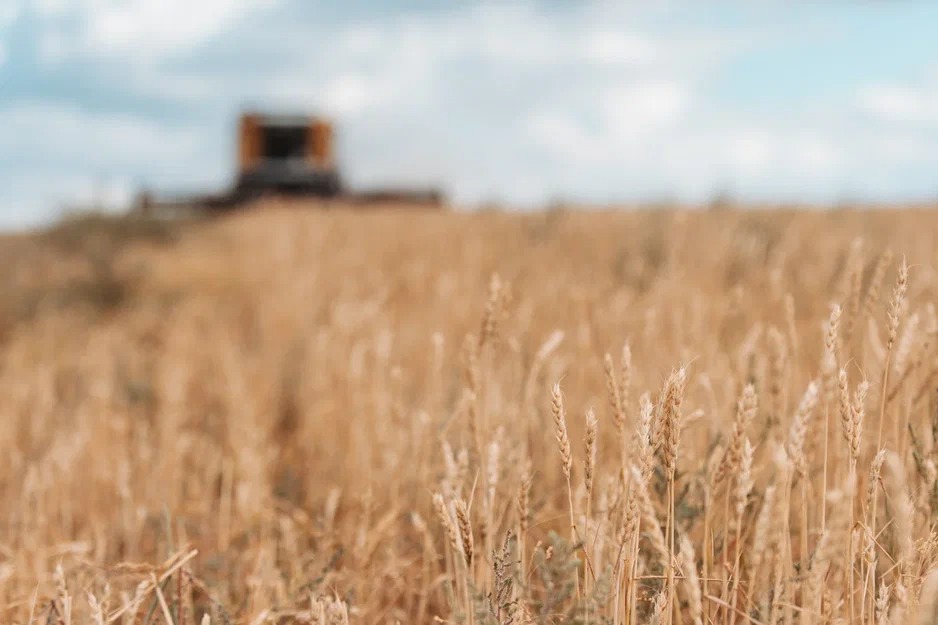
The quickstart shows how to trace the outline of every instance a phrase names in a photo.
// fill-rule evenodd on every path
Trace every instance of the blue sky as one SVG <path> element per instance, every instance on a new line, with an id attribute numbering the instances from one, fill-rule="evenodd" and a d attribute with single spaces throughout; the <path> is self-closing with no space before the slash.
<path id="1" fill-rule="evenodd" d="M 938 2 L 634 3 L 539 2 L 515 3 L 259 0 L 0 0 L 0 227 L 18 228 L 48 221 L 67 203 L 95 201 L 114 206 L 125 204 L 142 184 L 165 192 L 208 191 L 227 186 L 233 174 L 233 127 L 243 106 L 324 113 L 336 119 L 343 172 L 352 186 L 440 184 L 461 204 L 500 200 L 525 208 L 560 198 L 600 203 L 671 199 L 698 203 L 720 192 L 755 201 L 913 201 L 938 196 Z"/>

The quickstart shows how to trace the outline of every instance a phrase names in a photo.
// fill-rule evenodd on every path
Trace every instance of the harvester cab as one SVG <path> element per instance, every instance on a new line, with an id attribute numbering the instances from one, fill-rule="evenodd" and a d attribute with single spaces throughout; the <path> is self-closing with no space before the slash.
<path id="1" fill-rule="evenodd" d="M 270 193 L 314 195 L 326 197 L 335 196 L 342 192 L 342 184 L 334 161 L 333 130 L 329 122 L 316 117 L 287 115 L 267 115 L 247 112 L 241 116 L 239 125 L 238 168 L 235 193 L 242 198 L 258 196 Z"/>

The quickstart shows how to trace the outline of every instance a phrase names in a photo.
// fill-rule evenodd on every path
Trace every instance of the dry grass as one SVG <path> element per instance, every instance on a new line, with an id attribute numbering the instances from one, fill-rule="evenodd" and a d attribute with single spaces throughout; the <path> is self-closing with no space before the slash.
<path id="1" fill-rule="evenodd" d="M 907 211 L 812 213 L 650 213 L 442 214 L 403 210 L 303 212 L 271 206 L 184 231 L 157 246 L 137 238 L 114 251 L 108 267 L 130 290 L 109 306 L 41 305 L 5 327 L 0 368 L 0 623 L 224 623 L 695 624 L 934 624 L 938 591 L 938 354 L 937 212 Z M 38 288 L 75 270 L 75 256 L 43 250 L 41 269 L 19 268 L 15 283 Z M 4 310 L 15 310 L 19 289 L 7 288 Z"/>

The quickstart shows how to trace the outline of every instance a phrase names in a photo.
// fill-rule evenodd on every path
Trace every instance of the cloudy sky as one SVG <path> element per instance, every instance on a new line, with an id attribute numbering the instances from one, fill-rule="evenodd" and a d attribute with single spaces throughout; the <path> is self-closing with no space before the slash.
<path id="1" fill-rule="evenodd" d="M 352 185 L 438 184 L 465 205 L 495 199 L 526 207 L 560 198 L 599 202 L 669 199 L 702 201 L 721 191 L 756 201 L 918 200 L 938 193 L 938 2 L 673 3 L 499 2 L 252 0 L 0 0 L 0 227 L 24 227 L 50 219 L 67 203 L 91 201 L 120 205 L 143 185 L 166 192 L 207 191 L 226 186 L 233 176 L 234 120 L 243 107 L 326 113 L 337 120 L 342 169 Z"/>

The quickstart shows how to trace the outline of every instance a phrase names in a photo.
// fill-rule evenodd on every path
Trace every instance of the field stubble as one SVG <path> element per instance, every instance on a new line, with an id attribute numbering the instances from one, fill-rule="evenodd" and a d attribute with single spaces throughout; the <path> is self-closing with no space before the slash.
<path id="1" fill-rule="evenodd" d="M 930 625 L 938 621 L 938 475 L 937 214 L 925 211 L 547 213 L 534 215 L 448 214 L 403 210 L 305 212 L 272 206 L 180 230 L 167 240 L 112 239 L 104 258 L 56 248 L 55 238 L 25 243 L 41 261 L 15 267 L 0 309 L 0 622 L 41 623 L 463 623 L 468 625 L 650 623 Z M 94 284 L 102 275 L 119 288 L 102 299 Z M 90 288 L 62 298 L 75 281 Z"/>

